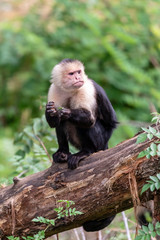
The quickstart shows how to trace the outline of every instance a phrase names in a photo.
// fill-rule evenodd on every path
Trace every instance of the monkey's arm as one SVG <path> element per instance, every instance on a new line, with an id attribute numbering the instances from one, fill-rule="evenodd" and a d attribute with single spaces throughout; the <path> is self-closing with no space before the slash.
<path id="1" fill-rule="evenodd" d="M 76 125 L 76 126 L 84 128 L 89 128 L 94 124 L 95 120 L 91 115 L 91 112 L 86 109 L 81 108 L 79 109 L 72 109 L 71 112 L 70 116 L 68 120 Z"/>
<path id="2" fill-rule="evenodd" d="M 54 104 L 54 102 L 49 102 L 46 106 L 46 119 L 50 127 L 54 128 L 55 127 L 59 126 L 61 122 L 63 122 L 67 120 L 73 123 L 77 126 L 79 127 L 88 128 L 92 126 L 94 122 L 94 118 L 92 117 L 91 116 L 91 112 L 86 109 L 81 108 L 79 109 L 69 109 L 65 108 L 57 109 Z"/>

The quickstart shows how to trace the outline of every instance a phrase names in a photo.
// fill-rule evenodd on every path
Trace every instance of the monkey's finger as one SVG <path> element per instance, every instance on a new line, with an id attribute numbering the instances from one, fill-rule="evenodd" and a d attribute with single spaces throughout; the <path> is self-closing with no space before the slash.
<path id="1" fill-rule="evenodd" d="M 49 101 L 48 104 L 54 104 L 54 102 L 53 101 Z"/>
<path id="2" fill-rule="evenodd" d="M 46 105 L 46 108 L 49 109 L 55 109 L 57 108 L 53 105 Z"/>
<path id="3" fill-rule="evenodd" d="M 46 109 L 57 109 L 53 106 L 46 106 Z"/>
<path id="4" fill-rule="evenodd" d="M 58 112 L 55 110 L 47 110 L 48 113 L 52 113 L 53 114 Z"/>
<path id="5" fill-rule="evenodd" d="M 47 106 L 55 106 L 54 102 L 50 102 L 45 105 Z"/>

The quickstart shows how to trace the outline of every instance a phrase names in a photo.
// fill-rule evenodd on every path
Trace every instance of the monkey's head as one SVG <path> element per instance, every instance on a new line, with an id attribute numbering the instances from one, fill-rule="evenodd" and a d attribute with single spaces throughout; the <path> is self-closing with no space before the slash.
<path id="1" fill-rule="evenodd" d="M 66 91 L 75 91 L 83 86 L 87 78 L 87 77 L 84 71 L 84 66 L 79 60 L 65 59 L 63 60 L 53 68 L 52 73 L 52 77 L 51 82 L 52 82 L 57 86 L 63 90 Z"/>

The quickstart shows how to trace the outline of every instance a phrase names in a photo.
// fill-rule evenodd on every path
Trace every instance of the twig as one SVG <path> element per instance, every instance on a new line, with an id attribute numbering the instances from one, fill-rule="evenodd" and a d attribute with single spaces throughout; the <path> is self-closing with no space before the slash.
<path id="1" fill-rule="evenodd" d="M 50 161 L 51 163 L 52 161 L 52 160 L 44 144 L 40 138 L 35 134 L 35 136 L 40 143 L 44 150 Z"/>
<path id="2" fill-rule="evenodd" d="M 131 240 L 130 231 L 129 232 L 128 222 L 124 211 L 123 210 L 122 215 L 125 226 L 128 240 Z"/>
<path id="3" fill-rule="evenodd" d="M 76 236 L 76 239 L 79 240 L 80 240 L 77 230 L 74 228 L 73 230 Z"/>
<path id="4" fill-rule="evenodd" d="M 86 240 L 86 237 L 82 226 L 80 229 L 81 230 L 82 240 Z"/>
<path id="5" fill-rule="evenodd" d="M 59 234 L 58 233 L 56 234 L 57 240 L 59 240 Z"/>
<path id="6" fill-rule="evenodd" d="M 98 240 L 102 240 L 102 232 L 100 231 L 98 231 Z"/>
<path id="7" fill-rule="evenodd" d="M 14 184 L 15 184 L 21 180 L 20 177 L 28 171 L 29 170 L 25 170 L 18 175 L 13 178 L 13 180 Z"/>

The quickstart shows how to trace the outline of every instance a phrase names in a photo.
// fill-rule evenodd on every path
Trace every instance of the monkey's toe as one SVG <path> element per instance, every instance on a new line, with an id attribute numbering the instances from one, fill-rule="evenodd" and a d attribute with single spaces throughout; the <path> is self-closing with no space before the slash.
<path id="1" fill-rule="evenodd" d="M 72 155 L 68 160 L 68 168 L 72 170 L 77 168 L 78 166 L 79 161 L 80 161 L 79 157 L 75 156 Z"/>

